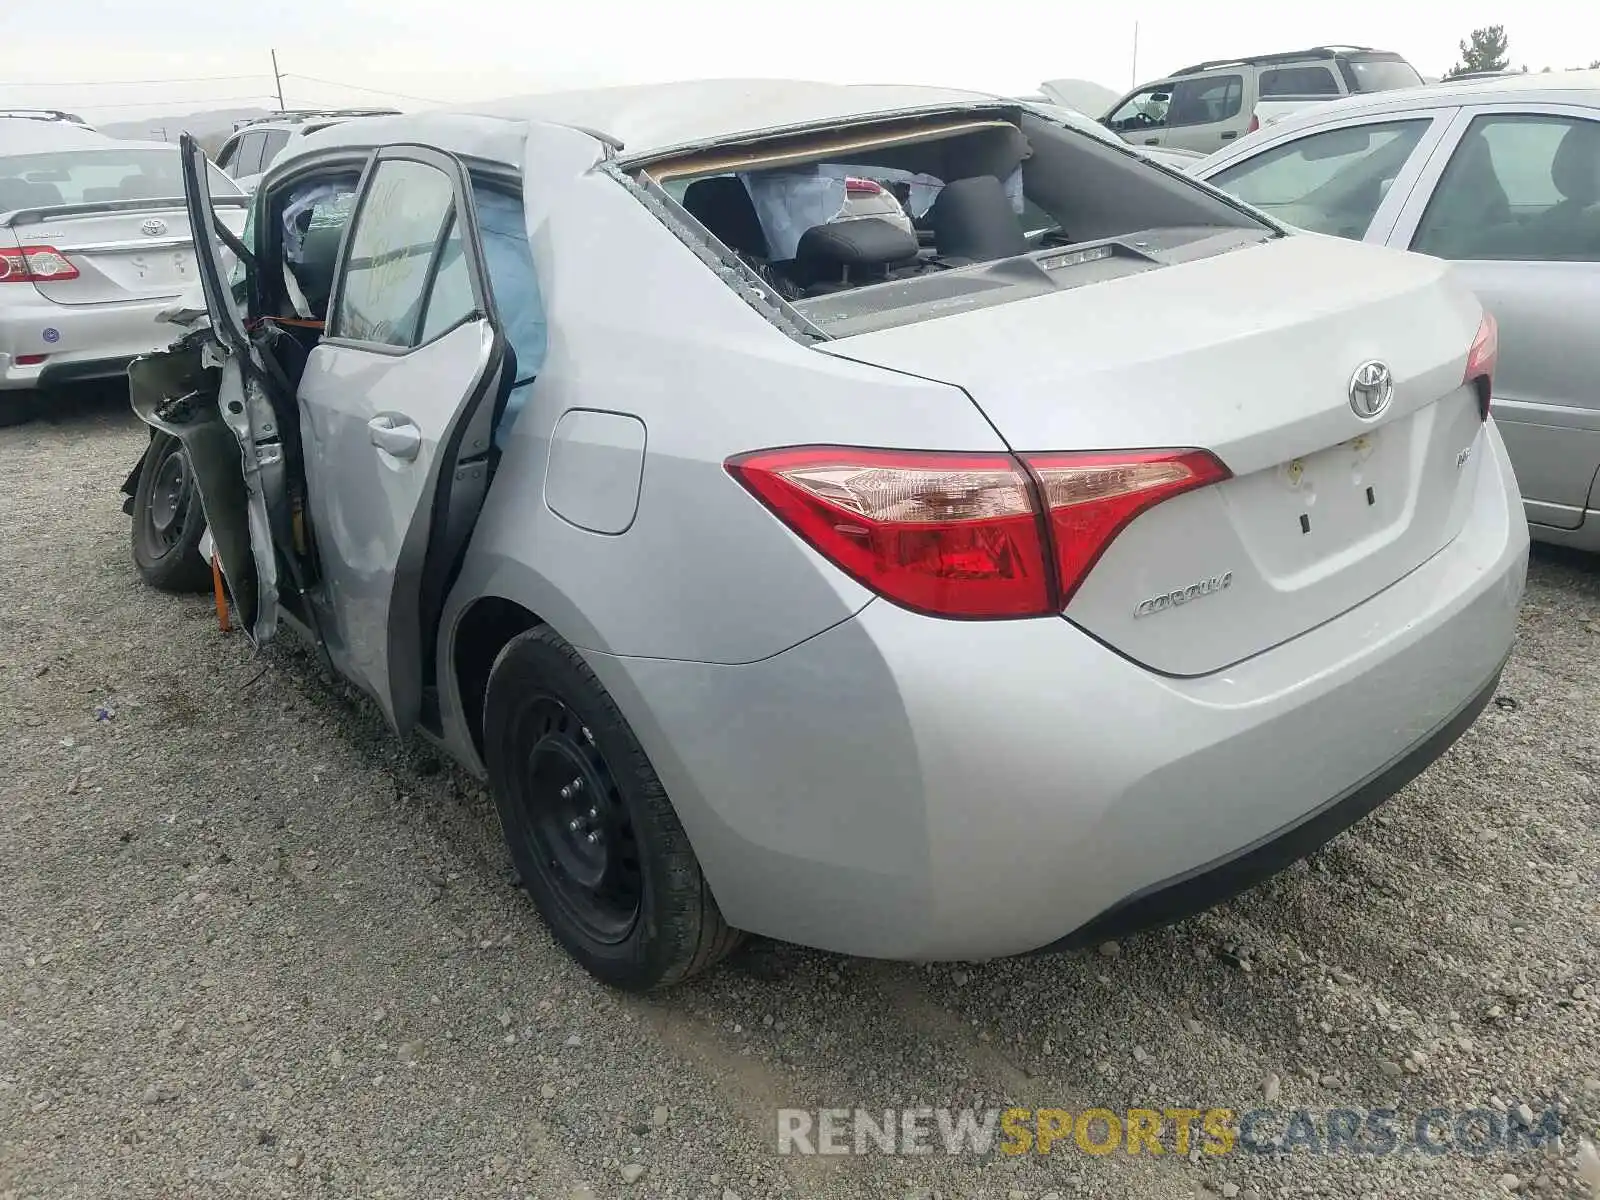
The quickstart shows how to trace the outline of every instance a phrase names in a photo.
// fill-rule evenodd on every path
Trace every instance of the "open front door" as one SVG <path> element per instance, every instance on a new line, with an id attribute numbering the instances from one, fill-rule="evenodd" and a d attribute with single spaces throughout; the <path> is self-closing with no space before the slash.
<path id="1" fill-rule="evenodd" d="M 262 386 L 266 371 L 250 344 L 243 315 L 227 280 L 232 261 L 249 262 L 249 251 L 217 216 L 209 187 L 209 162 L 194 137 L 186 134 L 179 139 L 186 208 L 193 239 L 197 273 L 209 320 L 209 329 L 192 333 L 170 351 L 138 359 L 129 368 L 130 396 L 135 412 L 152 426 L 176 437 L 183 443 L 215 550 L 246 634 L 258 645 L 270 640 L 277 626 L 277 563 L 273 550 L 269 509 L 273 492 L 282 493 L 283 457 L 270 402 Z"/>
<path id="2" fill-rule="evenodd" d="M 508 349 L 493 321 L 471 183 L 459 160 L 429 147 L 399 146 L 381 149 L 368 168 L 344 244 L 325 337 L 308 359 L 298 390 L 309 507 L 320 558 L 324 630 L 330 655 L 339 669 L 371 693 L 399 733 L 410 730 L 422 712 L 440 609 L 490 484 L 493 419 L 504 381 L 511 379 Z"/>

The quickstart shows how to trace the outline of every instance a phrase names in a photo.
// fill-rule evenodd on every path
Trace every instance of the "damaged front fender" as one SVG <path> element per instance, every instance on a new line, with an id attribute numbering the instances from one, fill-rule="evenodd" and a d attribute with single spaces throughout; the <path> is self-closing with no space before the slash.
<path id="1" fill-rule="evenodd" d="M 208 331 L 199 329 L 164 351 L 140 357 L 130 364 L 128 375 L 132 409 L 146 424 L 181 441 L 187 456 L 214 551 L 242 626 L 255 646 L 269 642 L 278 624 L 276 565 L 266 528 L 265 505 L 260 495 L 260 467 L 243 461 L 240 440 L 225 418 L 226 413 L 244 414 L 246 403 L 238 366 L 222 353 Z M 136 467 L 124 489 L 136 486 L 139 471 Z M 254 525 L 261 524 L 258 541 Z"/>

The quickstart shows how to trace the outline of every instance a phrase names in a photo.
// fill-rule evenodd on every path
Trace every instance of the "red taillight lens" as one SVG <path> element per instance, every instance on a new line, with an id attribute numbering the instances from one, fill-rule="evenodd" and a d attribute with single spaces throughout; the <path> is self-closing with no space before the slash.
<path id="1" fill-rule="evenodd" d="M 947 618 L 1035 617 L 1058 612 L 1115 536 L 1140 513 L 1172 495 L 1228 477 L 1227 469 L 1207 452 L 1191 450 L 1030 455 L 1021 462 L 1009 455 L 807 447 L 751 453 L 728 460 L 727 470 L 801 538 L 866 587 L 909 609 Z"/>
<path id="2" fill-rule="evenodd" d="M 1250 122 L 1247 128 L 1247 134 L 1258 131 L 1261 127 L 1259 117 L 1253 114 Z"/>
<path id="3" fill-rule="evenodd" d="M 1474 384 L 1478 392 L 1481 419 L 1487 420 L 1490 414 L 1492 379 L 1497 365 L 1498 349 L 1497 323 L 1491 314 L 1485 313 L 1469 350 L 1464 376 L 1464 382 Z"/>
<path id="4" fill-rule="evenodd" d="M 756 453 L 729 460 L 727 470 L 804 540 L 863 585 L 905 607 L 941 616 L 974 618 L 1042 615 L 1050 610 L 1053 591 L 1044 553 L 1044 536 L 1028 475 L 1012 457 L 1002 454 L 928 453 L 810 446 Z"/>
<path id="5" fill-rule="evenodd" d="M 1199 449 L 1024 455 L 1024 460 L 1038 479 L 1049 515 L 1061 605 L 1065 605 L 1112 541 L 1139 514 L 1173 496 L 1228 478 L 1231 472 L 1210 453 Z"/>
<path id="6" fill-rule="evenodd" d="M 50 246 L 24 246 L 16 249 L 0 249 L 0 283 L 40 283 L 70 280 L 79 277 L 79 271 L 61 252 Z"/>
<path id="7" fill-rule="evenodd" d="M 883 194 L 885 189 L 875 181 L 868 179 L 852 177 L 848 177 L 845 181 L 847 195 L 851 197 L 858 197 L 873 196 Z"/>

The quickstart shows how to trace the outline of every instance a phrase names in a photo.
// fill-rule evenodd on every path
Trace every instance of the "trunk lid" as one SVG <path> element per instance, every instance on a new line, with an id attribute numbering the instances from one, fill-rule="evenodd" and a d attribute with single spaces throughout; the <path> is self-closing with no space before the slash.
<path id="1" fill-rule="evenodd" d="M 173 201 L 149 201 L 126 211 L 76 205 L 20 214 L 23 219 L 13 222 L 10 232 L 20 246 L 49 246 L 58 250 L 77 271 L 76 277 L 52 280 L 35 276 L 34 287 L 41 296 L 61 305 L 97 304 L 177 296 L 197 281 L 193 243 L 181 198 Z M 243 227 L 244 208 L 225 210 L 224 221 L 237 232 Z"/>
<path id="2" fill-rule="evenodd" d="M 838 340 L 818 347 L 830 353 L 962 386 L 1018 452 L 1194 447 L 1212 451 L 1230 468 L 1233 479 L 1170 499 L 1139 516 L 1115 538 L 1066 607 L 1065 617 L 1129 657 L 1165 674 L 1196 675 L 1221 669 L 1339 616 L 1413 570 L 1453 539 L 1467 517 L 1482 429 L 1475 390 L 1461 380 L 1482 309 L 1438 261 L 1304 234 L 1136 275 Z M 1362 420 L 1351 407 L 1351 383 L 1358 366 L 1374 360 L 1387 364 L 1394 382 L 1392 401 L 1375 418 Z"/>

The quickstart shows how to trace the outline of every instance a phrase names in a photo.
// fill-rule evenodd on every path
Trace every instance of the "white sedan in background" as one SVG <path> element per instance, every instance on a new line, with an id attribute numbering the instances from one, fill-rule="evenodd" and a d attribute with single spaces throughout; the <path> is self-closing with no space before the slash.
<path id="1" fill-rule="evenodd" d="M 39 390 L 68 382 L 120 377 L 132 358 L 172 342 L 175 331 L 157 315 L 196 280 L 193 246 L 184 206 L 178 147 L 167 143 L 119 141 L 67 121 L 8 119 L 0 121 L 0 425 L 19 423 L 36 412 Z M 243 227 L 247 199 L 221 172 L 213 171 L 213 197 L 233 231 Z"/>
<path id="2" fill-rule="evenodd" d="M 1310 231 L 1406 249 L 1448 260 L 1498 321 L 1501 353 L 1494 381 L 1493 411 L 1519 479 L 1532 534 L 1537 539 L 1600 552 L 1600 309 L 1600 71 L 1482 77 L 1331 102 L 1270 126 L 1188 168 L 1189 172 L 1288 224 Z M 1295 293 L 1296 279 L 1281 280 L 1286 298 Z"/>

